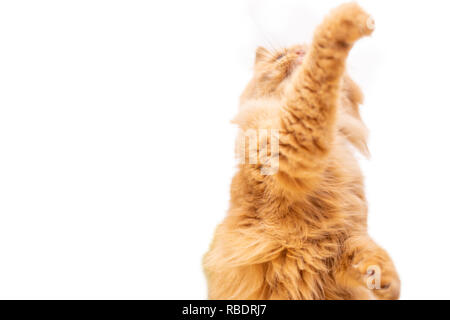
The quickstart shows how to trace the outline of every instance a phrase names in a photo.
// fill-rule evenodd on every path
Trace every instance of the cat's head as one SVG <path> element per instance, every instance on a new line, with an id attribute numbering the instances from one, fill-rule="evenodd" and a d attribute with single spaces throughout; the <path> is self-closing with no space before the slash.
<path id="1" fill-rule="evenodd" d="M 253 78 L 242 95 L 242 99 L 253 99 L 271 95 L 276 95 L 280 93 L 286 81 L 302 63 L 306 53 L 307 47 L 303 45 L 297 45 L 290 47 L 272 51 L 267 50 L 263 47 L 258 47 L 256 51 L 254 67 L 254 74 Z"/>
<path id="2" fill-rule="evenodd" d="M 307 45 L 297 45 L 283 49 L 270 51 L 260 46 L 256 51 L 253 77 L 242 94 L 241 97 L 241 105 L 245 105 L 247 101 L 251 101 L 268 98 L 277 100 L 283 96 L 285 87 L 291 77 L 302 64 L 308 49 Z M 340 100 L 338 112 L 338 130 L 344 136 L 364 154 L 368 155 L 368 151 L 366 143 L 367 137 L 367 131 L 360 117 L 359 106 L 363 101 L 363 95 L 358 85 L 352 80 L 348 74 L 344 74 L 342 80 Z"/>

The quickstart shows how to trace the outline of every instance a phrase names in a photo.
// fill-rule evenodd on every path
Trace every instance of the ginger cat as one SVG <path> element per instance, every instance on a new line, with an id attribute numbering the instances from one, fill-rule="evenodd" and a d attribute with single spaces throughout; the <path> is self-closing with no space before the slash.
<path id="1" fill-rule="evenodd" d="M 274 53 L 259 47 L 256 56 L 254 76 L 242 94 L 239 114 L 234 121 L 242 129 L 240 135 L 246 141 L 245 130 L 277 130 L 278 137 L 258 142 L 256 151 L 277 143 L 270 156 L 276 156 L 279 163 L 275 174 L 263 174 L 262 170 L 269 156 L 267 152 L 255 163 L 242 163 L 232 182 L 230 209 L 224 221 L 218 226 L 212 244 L 203 261 L 211 299 L 399 299 L 400 283 L 393 263 L 387 253 L 367 235 L 367 205 L 364 193 L 363 178 L 351 146 L 367 154 L 366 140 L 367 134 L 359 114 L 359 106 L 362 102 L 362 92 L 345 72 L 346 59 L 354 43 L 361 38 L 371 34 L 370 17 L 354 2 L 335 8 L 316 30 L 311 46 L 296 46 Z"/>

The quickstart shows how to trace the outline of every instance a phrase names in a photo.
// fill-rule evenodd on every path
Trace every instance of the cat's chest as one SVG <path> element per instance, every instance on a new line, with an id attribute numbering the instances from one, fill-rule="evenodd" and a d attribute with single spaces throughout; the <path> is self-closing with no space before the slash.
<path id="1" fill-rule="evenodd" d="M 273 238 L 279 241 L 281 245 L 292 248 L 309 248 L 306 250 L 321 252 L 329 251 L 337 247 L 335 244 L 342 242 L 347 235 L 351 233 L 351 221 L 356 217 L 365 215 L 365 201 L 349 186 L 341 186 L 341 190 L 319 190 L 306 199 L 292 202 L 288 204 L 280 202 L 276 207 L 277 211 L 264 222 L 267 234 Z"/>

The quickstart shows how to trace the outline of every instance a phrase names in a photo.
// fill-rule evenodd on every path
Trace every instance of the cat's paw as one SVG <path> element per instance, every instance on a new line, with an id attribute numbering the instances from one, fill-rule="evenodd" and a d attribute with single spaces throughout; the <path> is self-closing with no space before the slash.
<path id="1" fill-rule="evenodd" d="M 325 20 L 322 26 L 322 31 L 329 37 L 342 44 L 352 44 L 362 37 L 370 35 L 374 29 L 374 21 L 371 16 L 367 13 L 356 3 L 346 3 L 331 11 L 330 15 Z"/>
<path id="2" fill-rule="evenodd" d="M 377 254 L 357 262 L 352 266 L 358 275 L 360 280 L 365 287 L 370 290 L 378 299 L 389 300 L 395 300 L 399 298 L 400 292 L 400 281 L 394 266 L 389 257 L 385 257 L 383 252 L 382 254 Z"/>

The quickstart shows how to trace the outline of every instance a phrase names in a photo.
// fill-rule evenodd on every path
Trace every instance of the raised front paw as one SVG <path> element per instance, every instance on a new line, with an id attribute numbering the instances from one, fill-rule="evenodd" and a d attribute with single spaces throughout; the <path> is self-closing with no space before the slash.
<path id="1" fill-rule="evenodd" d="M 370 15 L 365 12 L 357 3 L 346 3 L 331 11 L 330 15 L 325 20 L 322 26 L 322 30 L 325 34 L 341 44 L 352 44 L 362 37 L 370 35 L 374 29 L 374 22 Z"/>
<path id="2" fill-rule="evenodd" d="M 378 299 L 389 300 L 395 300 L 399 298 L 400 292 L 400 281 L 394 266 L 392 262 L 385 252 L 381 252 L 369 257 L 365 257 L 360 261 L 353 265 L 353 267 L 358 274 L 363 285 L 373 293 Z"/>

